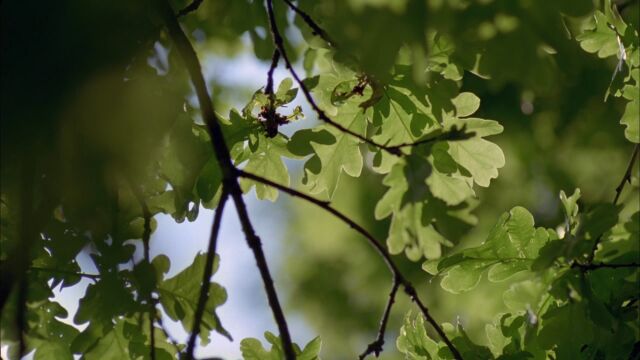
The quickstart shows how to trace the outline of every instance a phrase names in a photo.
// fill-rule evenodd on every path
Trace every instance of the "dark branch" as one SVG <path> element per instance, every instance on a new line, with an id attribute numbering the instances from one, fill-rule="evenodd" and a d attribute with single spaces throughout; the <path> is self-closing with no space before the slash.
<path id="1" fill-rule="evenodd" d="M 273 54 L 272 59 L 271 65 L 267 75 L 267 83 L 265 89 L 265 94 L 266 94 L 271 97 L 273 94 L 273 75 L 274 71 L 278 64 L 280 57 L 280 52 L 276 49 Z"/>
<path id="2" fill-rule="evenodd" d="M 242 170 L 237 170 L 238 176 L 253 180 L 269 186 L 273 187 L 294 197 L 302 199 L 312 203 L 330 213 L 345 223 L 366 238 L 368 242 L 378 253 L 383 259 L 396 281 L 403 286 L 405 291 L 411 299 L 419 308 L 426 319 L 433 327 L 454 355 L 455 359 L 463 359 L 459 352 L 448 338 L 439 324 L 430 314 L 427 307 L 424 305 L 418 296 L 415 289 L 410 281 L 406 279 L 393 261 L 390 254 L 384 246 L 370 233 L 360 225 L 339 211 L 330 206 L 328 202 L 320 200 L 291 188 L 284 186 L 262 177 Z"/>
<path id="3" fill-rule="evenodd" d="M 571 264 L 571 268 L 578 268 L 586 271 L 590 270 L 594 270 L 607 268 L 611 269 L 628 268 L 640 268 L 640 264 L 636 263 L 615 264 L 607 263 L 593 263 L 583 264 L 576 262 Z"/>
<path id="4" fill-rule="evenodd" d="M 194 316 L 194 321 L 191 333 L 188 342 L 186 354 L 186 359 L 190 360 L 193 359 L 193 352 L 195 348 L 195 342 L 200 331 L 200 327 L 206 304 L 208 300 L 211 280 L 212 276 L 220 226 L 225 205 L 228 199 L 228 194 L 224 188 L 222 195 L 215 213 L 211 232 L 209 240 L 205 265 L 199 297 Z"/>
<path id="5" fill-rule="evenodd" d="M 332 39 L 330 37 L 327 32 L 318 25 L 312 18 L 312 17 L 298 7 L 289 0 L 283 0 L 293 11 L 301 17 L 304 21 L 312 30 L 314 35 L 318 36 L 327 42 L 331 47 L 337 47 L 336 42 Z"/>
<path id="6" fill-rule="evenodd" d="M 634 149 L 630 160 L 624 175 L 621 180 L 619 184 L 616 188 L 616 193 L 613 202 L 614 205 L 616 205 L 623 190 L 626 183 L 630 183 L 633 169 L 637 157 L 640 150 L 640 144 L 637 144 Z"/>
<path id="7" fill-rule="evenodd" d="M 197 10 L 199 7 L 203 2 L 203 0 L 193 0 L 192 2 L 182 9 L 176 14 L 176 17 L 179 18 Z"/>
<path id="8" fill-rule="evenodd" d="M 615 196 L 613 200 L 613 205 L 617 205 L 620 196 L 627 182 L 630 183 L 633 169 L 639 152 L 640 152 L 640 144 L 637 144 L 634 148 L 631 158 L 625 172 L 619 184 L 616 188 L 616 192 Z M 593 245 L 588 257 L 588 264 L 592 263 L 599 244 L 603 235 L 602 234 L 596 238 Z"/>
<path id="9" fill-rule="evenodd" d="M 185 63 L 196 92 L 202 115 L 212 140 L 213 150 L 222 172 L 223 185 L 228 191 L 235 204 L 236 209 L 246 240 L 254 255 L 265 289 L 268 301 L 279 330 L 283 346 L 285 358 L 289 360 L 295 360 L 295 353 L 288 328 L 266 260 L 259 237 L 255 233 L 249 218 L 245 203 L 242 197 L 242 191 L 239 185 L 237 175 L 216 114 L 203 77 L 199 60 L 191 43 L 181 28 L 171 7 L 167 0 L 156 0 L 160 13 L 166 24 L 168 32 L 174 42 L 179 53 Z"/>
<path id="10" fill-rule="evenodd" d="M 387 324 L 388 320 L 392 307 L 395 302 L 395 299 L 400 282 L 394 276 L 392 288 L 389 294 L 387 302 L 380 324 L 377 337 L 375 341 L 369 344 L 366 349 L 359 357 L 360 360 L 365 359 L 368 355 L 373 353 L 377 358 L 382 351 L 383 351 L 384 339 Z"/>
<path id="11" fill-rule="evenodd" d="M 272 36 L 274 41 L 274 44 L 279 51 L 285 63 L 287 68 L 300 87 L 307 101 L 313 109 L 318 115 L 319 119 L 333 126 L 341 131 L 350 135 L 372 146 L 386 151 L 392 155 L 401 156 L 402 153 L 399 149 L 380 144 L 347 128 L 328 117 L 324 111 L 317 105 L 310 92 L 297 73 L 293 68 L 292 64 L 285 50 L 283 39 L 280 33 L 275 20 L 275 16 L 273 12 L 273 0 L 267 0 L 267 8 Z"/>

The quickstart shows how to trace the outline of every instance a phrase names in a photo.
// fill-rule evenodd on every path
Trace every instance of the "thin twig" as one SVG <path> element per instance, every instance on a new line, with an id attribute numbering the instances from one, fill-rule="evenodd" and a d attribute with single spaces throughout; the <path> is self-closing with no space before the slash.
<path id="1" fill-rule="evenodd" d="M 304 21 L 312 30 L 313 35 L 319 36 L 321 38 L 326 41 L 329 45 L 333 47 L 337 47 L 337 43 L 329 36 L 327 32 L 318 25 L 312 18 L 312 17 L 298 7 L 289 0 L 283 0 L 291 9 L 301 17 Z"/>
<path id="2" fill-rule="evenodd" d="M 615 188 L 616 192 L 615 196 L 613 200 L 613 205 L 617 205 L 620 196 L 627 182 L 631 182 L 631 177 L 634 165 L 639 152 L 640 152 L 640 144 L 637 144 L 634 149 L 631 158 L 624 174 L 619 185 Z M 597 249 L 603 235 L 604 234 L 600 234 L 595 240 L 590 253 L 587 261 L 589 264 L 593 262 Z"/>
<path id="3" fill-rule="evenodd" d="M 193 0 L 192 2 L 179 11 L 176 15 L 177 18 L 179 18 L 197 10 L 199 7 L 203 2 L 203 0 Z"/>
<path id="4" fill-rule="evenodd" d="M 195 342 L 200 331 L 200 327 L 206 304 L 209 298 L 209 294 L 211 279 L 213 272 L 214 262 L 217 246 L 219 230 L 220 230 L 223 211 L 228 198 L 228 194 L 224 188 L 223 192 L 215 212 L 213 223 L 208 246 L 205 265 L 198 302 L 194 315 L 194 321 L 191 333 L 188 342 L 186 354 L 186 359 L 190 360 L 193 359 L 193 352 L 195 348 Z"/>
<path id="5" fill-rule="evenodd" d="M 214 111 L 202 72 L 199 60 L 191 43 L 181 28 L 169 3 L 165 0 L 156 0 L 160 14 L 164 19 L 169 35 L 172 39 L 186 66 L 195 89 L 203 118 L 207 126 L 214 152 L 222 172 L 223 185 L 228 191 L 235 204 L 236 209 L 246 240 L 254 255 L 263 283 L 269 304 L 278 327 L 286 360 L 295 360 L 295 354 L 287 323 L 283 313 L 260 241 L 249 218 L 233 163 L 217 116 Z"/>
<path id="6" fill-rule="evenodd" d="M 366 349 L 359 357 L 360 360 L 365 359 L 368 355 L 373 353 L 377 358 L 382 351 L 383 351 L 384 339 L 387 324 L 388 320 L 400 283 L 396 277 L 394 277 L 393 282 L 392 288 L 389 294 L 387 302 L 380 324 L 377 336 L 374 342 L 369 344 Z"/>
<path id="7" fill-rule="evenodd" d="M 318 115 L 319 119 L 333 126 L 339 130 L 352 136 L 374 147 L 384 150 L 393 155 L 402 156 L 403 154 L 400 150 L 374 141 L 345 127 L 344 126 L 328 117 L 322 109 L 321 110 L 313 98 L 310 91 L 302 81 L 298 74 L 294 69 L 285 49 L 283 39 L 279 31 L 275 20 L 275 16 L 273 10 L 273 0 L 267 0 L 267 10 L 269 18 L 270 26 L 274 44 L 279 51 L 285 63 L 287 68 L 300 87 L 308 103 Z"/>
<path id="8" fill-rule="evenodd" d="M 613 202 L 614 205 L 616 205 L 618 201 L 624 187 L 627 182 L 630 183 L 633 169 L 637 157 L 640 150 L 640 144 L 637 144 L 634 149 L 630 160 L 624 175 L 621 180 L 619 184 L 616 188 L 616 193 Z"/>
<path id="9" fill-rule="evenodd" d="M 435 319 L 431 316 L 427 307 L 423 304 L 411 282 L 405 278 L 393 260 L 390 254 L 384 246 L 370 233 L 360 225 L 339 211 L 332 207 L 328 202 L 320 200 L 291 188 L 277 183 L 257 175 L 238 169 L 238 176 L 253 180 L 275 188 L 294 197 L 302 199 L 315 205 L 330 213 L 345 223 L 366 238 L 368 242 L 378 253 L 383 259 L 392 274 L 397 282 L 402 285 L 405 291 L 410 298 L 419 308 L 426 319 L 433 327 L 451 351 L 456 359 L 463 359 L 459 352 L 447 336 L 444 331 Z"/>

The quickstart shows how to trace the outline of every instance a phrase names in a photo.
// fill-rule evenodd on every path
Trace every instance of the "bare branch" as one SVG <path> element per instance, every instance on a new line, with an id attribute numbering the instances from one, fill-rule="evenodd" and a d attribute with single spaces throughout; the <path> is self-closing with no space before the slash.
<path id="1" fill-rule="evenodd" d="M 200 331 L 200 327 L 206 304 L 209 297 L 210 283 L 213 271 L 214 262 L 217 246 L 218 236 L 221 224 L 221 220 L 225 205 L 228 199 L 228 194 L 224 188 L 218 205 L 216 209 L 209 241 L 205 265 L 199 297 L 194 317 L 194 321 L 191 333 L 188 342 L 186 354 L 186 359 L 190 360 L 193 359 L 193 352 L 195 348 L 196 339 Z"/>
<path id="2" fill-rule="evenodd" d="M 319 108 L 308 89 L 294 69 L 284 47 L 283 39 L 278 29 L 273 11 L 273 0 L 267 0 L 267 9 L 270 23 L 270 27 L 275 46 L 279 51 L 288 69 L 292 76 L 298 84 L 309 104 L 318 115 L 319 119 L 333 126 L 341 131 L 350 135 L 372 146 L 383 150 L 393 155 L 399 156 L 403 155 L 400 149 L 387 146 L 376 142 L 349 129 L 329 118 L 323 110 Z"/>
<path id="3" fill-rule="evenodd" d="M 405 291 L 410 298 L 419 308 L 425 318 L 433 327 L 454 355 L 455 359 L 462 359 L 460 353 L 448 338 L 439 324 L 430 314 L 427 307 L 423 304 L 411 282 L 405 278 L 393 260 L 390 254 L 384 246 L 370 233 L 360 225 L 339 211 L 332 207 L 328 202 L 320 200 L 291 188 L 277 183 L 257 175 L 238 169 L 238 176 L 253 180 L 280 190 L 294 197 L 302 199 L 312 203 L 330 213 L 348 225 L 366 238 L 368 242 L 378 253 L 383 259 L 393 276 L 395 281 L 402 285 Z"/>
<path id="4" fill-rule="evenodd" d="M 213 150 L 222 172 L 223 185 L 228 191 L 235 204 L 236 209 L 246 240 L 254 255 L 265 289 L 269 304 L 278 327 L 283 346 L 285 358 L 289 360 L 295 360 L 295 353 L 288 328 L 266 260 L 259 237 L 256 234 L 249 218 L 238 181 L 237 175 L 216 114 L 203 77 L 199 60 L 191 43 L 181 28 L 173 11 L 167 0 L 156 0 L 160 14 L 164 20 L 169 34 L 172 39 L 186 66 L 195 89 L 202 115 L 212 140 Z"/>
<path id="5" fill-rule="evenodd" d="M 390 291 L 385 309 L 380 324 L 377 337 L 375 341 L 369 344 L 366 349 L 359 357 L 360 360 L 365 359 L 368 355 L 373 353 L 377 358 L 382 351 L 383 351 L 384 339 L 387 324 L 391 309 L 394 303 L 398 288 L 400 283 L 396 277 L 394 277 L 391 291 Z"/>
<path id="6" fill-rule="evenodd" d="M 271 97 L 273 94 L 273 75 L 274 71 L 278 64 L 280 57 L 280 53 L 278 49 L 276 49 L 273 54 L 272 59 L 271 65 L 267 75 L 267 83 L 265 89 L 265 93 Z"/>

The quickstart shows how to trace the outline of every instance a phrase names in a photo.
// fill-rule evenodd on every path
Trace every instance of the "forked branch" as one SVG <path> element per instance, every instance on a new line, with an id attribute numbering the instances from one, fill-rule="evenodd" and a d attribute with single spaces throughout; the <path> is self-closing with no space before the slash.
<path id="1" fill-rule="evenodd" d="M 202 115 L 208 130 L 215 155 L 222 172 L 223 184 L 234 202 L 236 209 L 246 240 L 254 255 L 265 289 L 269 305 L 278 327 L 283 346 L 284 353 L 286 360 L 295 360 L 295 354 L 288 328 L 266 260 L 259 237 L 255 233 L 253 226 L 249 218 L 233 163 L 217 116 L 214 111 L 202 72 L 199 60 L 191 43 L 177 21 L 176 15 L 167 0 L 156 0 L 158 10 L 165 23 L 170 37 L 175 44 L 178 52 L 185 63 L 196 92 Z"/>
<path id="2" fill-rule="evenodd" d="M 393 276 L 395 282 L 403 286 L 405 292 L 418 307 L 425 318 L 432 326 L 451 351 L 456 359 L 462 359 L 461 355 L 436 320 L 430 314 L 428 309 L 420 299 L 413 285 L 401 272 L 393 260 L 390 254 L 384 246 L 370 233 L 363 227 L 344 214 L 334 208 L 328 203 L 286 186 L 279 184 L 255 174 L 249 173 L 243 170 L 237 170 L 238 176 L 253 180 L 275 188 L 294 197 L 302 199 L 315 205 L 330 213 L 365 237 L 368 242 L 378 253 L 383 259 Z M 382 333 L 383 338 L 386 326 L 386 321 L 384 319 L 388 314 L 382 317 L 385 324 L 381 323 Z M 386 314 L 394 302 L 387 303 L 388 310 L 384 309 Z M 390 295 L 391 300 L 395 299 L 395 290 Z M 382 337 L 379 333 L 378 338 Z"/>

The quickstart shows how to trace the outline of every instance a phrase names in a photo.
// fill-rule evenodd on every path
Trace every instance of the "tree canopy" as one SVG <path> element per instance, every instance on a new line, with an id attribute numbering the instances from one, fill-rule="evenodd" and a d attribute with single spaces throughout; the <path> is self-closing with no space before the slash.
<path id="1" fill-rule="evenodd" d="M 640 6 L 637 0 L 339 0 L 311 1 L 273 0 L 13 1 L 2 1 L 2 74 L 0 146 L 0 342 L 10 360 L 32 354 L 34 359 L 194 359 L 194 349 L 217 338 L 232 338 L 217 310 L 231 300 L 214 275 L 229 260 L 216 255 L 223 211 L 236 213 L 256 264 L 264 288 L 255 291 L 267 299 L 278 332 L 238 340 L 243 359 L 331 359 L 379 357 L 387 359 L 640 359 L 640 155 Z M 177 222 L 194 221 L 202 208 L 215 210 L 208 247 L 184 269 L 173 269 L 171 254 L 150 255 L 158 214 L 168 214 Z M 256 232 L 245 197 L 274 202 L 286 196 L 287 222 L 271 225 L 284 229 L 283 266 L 277 271 L 270 269 L 261 243 L 268 240 Z M 237 88 L 210 78 L 202 70 L 209 56 L 234 58 L 244 53 L 269 64 L 260 89 Z M 53 292 L 77 285 L 83 278 L 91 281 L 73 314 L 57 302 Z M 302 344 L 287 325 L 288 314 L 302 314 L 319 337 Z M 178 321 L 190 337 L 184 343 L 176 342 L 162 321 Z M 288 76 L 280 82 L 273 80 L 275 68 L 286 69 Z"/>

